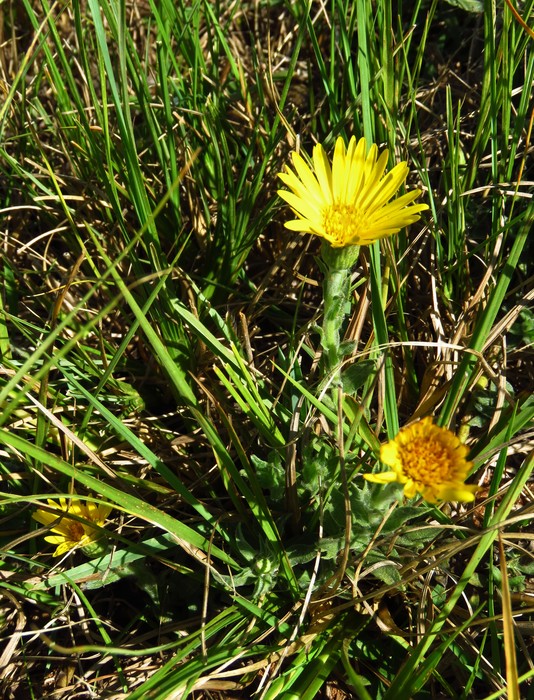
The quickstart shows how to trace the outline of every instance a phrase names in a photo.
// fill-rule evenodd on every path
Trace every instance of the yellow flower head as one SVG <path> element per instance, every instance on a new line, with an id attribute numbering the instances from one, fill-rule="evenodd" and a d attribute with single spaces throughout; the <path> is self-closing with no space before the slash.
<path id="1" fill-rule="evenodd" d="M 464 483 L 473 464 L 465 459 L 469 450 L 451 431 L 434 425 L 430 416 L 401 430 L 395 438 L 381 447 L 380 458 L 382 462 L 391 467 L 391 471 L 363 475 L 369 481 L 382 484 L 396 482 L 404 484 L 404 493 L 407 498 L 412 498 L 419 492 L 426 501 L 433 503 L 440 501 L 473 501 L 478 487 Z"/>
<path id="2" fill-rule="evenodd" d="M 294 231 L 312 233 L 325 239 L 335 248 L 358 245 L 368 245 L 380 239 L 396 233 L 402 228 L 418 220 L 422 211 L 429 208 L 426 204 L 409 205 L 421 194 L 421 190 L 414 190 L 390 202 L 407 177 L 409 170 L 406 162 L 399 163 L 388 173 L 384 174 L 388 158 L 388 151 L 384 150 L 379 156 L 377 146 L 373 143 L 368 153 L 366 140 L 362 138 L 358 141 L 352 136 L 347 149 L 343 138 L 339 137 L 336 142 L 332 167 L 322 145 L 318 144 L 313 149 L 313 168 L 296 152 L 292 153 L 293 170 L 287 166 L 285 172 L 278 174 L 289 190 L 279 190 L 277 194 L 289 204 L 298 218 L 285 223 L 286 227 Z"/>
<path id="3" fill-rule="evenodd" d="M 111 511 L 111 506 L 89 502 L 82 503 L 79 499 L 75 498 L 70 499 L 60 498 L 58 503 L 49 499 L 48 504 L 52 510 L 38 509 L 32 516 L 37 522 L 50 527 L 51 532 L 56 534 L 45 537 L 45 540 L 57 546 L 53 556 L 59 556 L 72 549 L 79 547 L 86 547 L 96 542 L 102 534 L 95 526 L 102 527 Z M 69 515 L 76 516 L 82 520 L 72 519 Z"/>

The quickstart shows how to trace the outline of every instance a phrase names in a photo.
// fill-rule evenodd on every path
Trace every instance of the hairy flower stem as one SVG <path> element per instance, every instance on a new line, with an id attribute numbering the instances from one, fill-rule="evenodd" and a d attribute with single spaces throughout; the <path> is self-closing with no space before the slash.
<path id="1" fill-rule="evenodd" d="M 329 269 L 325 275 L 323 283 L 324 305 L 324 314 L 321 341 L 323 352 L 325 374 L 331 381 L 331 385 L 333 389 L 341 385 L 341 368 L 342 354 L 340 348 L 340 330 L 347 313 L 349 301 L 348 297 L 350 289 L 350 269 Z"/>
<path id="2" fill-rule="evenodd" d="M 324 312 L 321 342 L 323 351 L 325 378 L 329 380 L 333 390 L 341 385 L 341 364 L 345 354 L 342 349 L 341 336 L 341 331 L 343 324 L 350 309 L 350 288 L 351 268 L 357 259 L 359 252 L 359 246 L 350 246 L 342 248 L 333 248 L 325 242 L 322 247 L 321 254 L 325 267 L 323 284 Z"/>

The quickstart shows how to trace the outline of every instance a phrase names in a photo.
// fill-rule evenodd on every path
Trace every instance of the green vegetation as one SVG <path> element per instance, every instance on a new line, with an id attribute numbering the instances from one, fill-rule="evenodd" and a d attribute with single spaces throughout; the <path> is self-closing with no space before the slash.
<path id="1" fill-rule="evenodd" d="M 0 13 L 0 220 L 2 234 L 0 316 L 0 511 L 2 518 L 0 578 L 0 695 L 7 698 L 129 698 L 381 699 L 526 697 L 534 686 L 534 659 L 527 643 L 533 624 L 532 488 L 533 332 L 530 232 L 534 218 L 532 151 L 534 53 L 532 32 L 520 19 L 532 17 L 533 0 L 499 3 L 371 0 L 216 2 L 201 0 L 1 0 Z M 361 250 L 350 277 L 350 308 L 344 307 L 342 390 L 327 387 L 321 345 L 323 263 L 319 238 L 283 228 L 291 213 L 276 193 L 291 150 L 307 152 L 319 141 L 330 155 L 337 137 L 354 135 L 389 149 L 389 169 L 402 160 L 410 166 L 406 190 L 419 187 L 430 210 L 406 230 Z M 397 485 L 369 484 L 361 475 L 380 470 L 380 446 L 407 424 L 426 415 L 461 436 L 474 467 L 468 481 L 481 487 L 473 504 L 433 504 L 405 499 Z M 58 558 L 34 512 L 74 493 L 87 505 L 72 512 L 78 530 L 95 502 L 114 506 L 104 527 L 97 523 L 102 551 L 75 549 Z"/>

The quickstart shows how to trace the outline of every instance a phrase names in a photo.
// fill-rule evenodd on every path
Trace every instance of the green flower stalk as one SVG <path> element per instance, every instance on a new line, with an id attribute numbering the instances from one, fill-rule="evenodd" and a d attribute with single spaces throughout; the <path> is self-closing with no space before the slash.
<path id="1" fill-rule="evenodd" d="M 359 254 L 359 246 L 348 246 L 344 248 L 332 248 L 326 241 L 321 248 L 321 257 L 324 264 L 323 292 L 324 310 L 321 338 L 325 373 L 333 388 L 341 385 L 341 365 L 344 355 L 341 345 L 342 340 L 341 331 L 346 317 L 350 309 L 350 284 L 352 267 Z"/>

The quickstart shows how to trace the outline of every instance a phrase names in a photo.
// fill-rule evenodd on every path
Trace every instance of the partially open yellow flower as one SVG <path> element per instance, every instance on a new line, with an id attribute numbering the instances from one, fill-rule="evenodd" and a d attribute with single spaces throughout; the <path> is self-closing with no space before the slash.
<path id="1" fill-rule="evenodd" d="M 384 150 L 378 157 L 378 147 L 373 143 L 368 153 L 365 137 L 358 141 L 352 136 L 347 149 L 343 138 L 339 137 L 336 142 L 332 167 L 322 145 L 318 144 L 313 149 L 313 168 L 296 152 L 292 152 L 292 161 L 295 171 L 286 166 L 286 170 L 278 176 L 290 190 L 279 190 L 277 194 L 289 204 L 298 218 L 284 223 L 291 230 L 315 234 L 325 239 L 335 248 L 358 245 L 369 245 L 377 240 L 391 235 L 420 218 L 420 212 L 429 208 L 426 204 L 409 205 L 421 194 L 421 190 L 414 190 L 390 202 L 407 177 L 409 170 L 406 162 L 399 163 L 389 173 L 384 174 L 388 158 L 388 151 Z"/>
<path id="2" fill-rule="evenodd" d="M 52 510 L 38 509 L 32 516 L 37 522 L 50 527 L 51 532 L 56 534 L 45 537 L 45 540 L 57 546 L 53 556 L 59 556 L 72 549 L 80 547 L 84 548 L 94 544 L 101 536 L 101 532 L 96 528 L 103 526 L 112 509 L 111 506 L 89 502 L 82 503 L 79 498 L 66 499 L 61 497 L 58 503 L 53 500 L 49 499 L 48 504 Z M 72 519 L 70 514 L 82 520 Z"/>
<path id="3" fill-rule="evenodd" d="M 369 481 L 382 484 L 396 482 L 404 484 L 404 493 L 407 498 L 412 498 L 419 492 L 427 502 L 435 503 L 441 501 L 473 501 L 478 487 L 464 483 L 473 464 L 465 459 L 469 450 L 451 431 L 434 425 L 431 417 L 427 417 L 401 430 L 395 438 L 381 447 L 380 458 L 382 462 L 391 467 L 391 471 L 381 472 L 363 475 Z"/>

